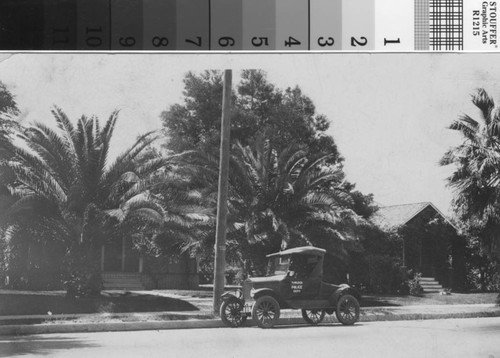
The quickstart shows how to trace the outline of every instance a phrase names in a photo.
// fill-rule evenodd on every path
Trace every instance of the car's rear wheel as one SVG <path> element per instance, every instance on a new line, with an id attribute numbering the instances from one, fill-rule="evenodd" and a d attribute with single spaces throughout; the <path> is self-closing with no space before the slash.
<path id="1" fill-rule="evenodd" d="M 223 302 L 220 308 L 220 316 L 222 321 L 226 326 L 231 327 L 239 327 L 243 325 L 246 321 L 247 317 L 243 312 L 243 306 L 241 302 L 237 299 L 233 297 L 228 299 Z"/>
<path id="2" fill-rule="evenodd" d="M 325 311 L 322 309 L 302 309 L 302 316 L 304 320 L 308 323 L 312 325 L 316 325 L 320 323 L 324 320 L 325 316 Z"/>
<path id="3" fill-rule="evenodd" d="M 359 303 L 357 299 L 351 295 L 344 295 L 339 298 L 337 305 L 336 314 L 338 321 L 345 325 L 352 325 L 359 320 L 360 311 L 360 307 Z"/>
<path id="4" fill-rule="evenodd" d="M 269 296 L 262 296 L 257 299 L 252 308 L 252 319 L 259 327 L 264 328 L 272 328 L 276 324 L 279 319 L 280 313 L 280 308 L 279 304 L 273 297 Z"/>

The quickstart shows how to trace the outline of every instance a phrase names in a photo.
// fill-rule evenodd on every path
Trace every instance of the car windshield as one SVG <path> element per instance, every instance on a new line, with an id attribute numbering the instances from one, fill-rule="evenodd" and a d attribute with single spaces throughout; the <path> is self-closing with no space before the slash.
<path id="1" fill-rule="evenodd" d="M 266 276 L 284 275 L 287 273 L 290 262 L 290 255 L 284 255 L 286 256 L 281 256 L 271 257 L 268 262 L 268 264 Z"/>

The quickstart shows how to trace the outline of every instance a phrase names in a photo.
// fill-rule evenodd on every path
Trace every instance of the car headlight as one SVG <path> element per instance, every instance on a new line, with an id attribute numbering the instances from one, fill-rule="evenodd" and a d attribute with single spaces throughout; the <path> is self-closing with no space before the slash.
<path id="1" fill-rule="evenodd" d="M 235 295 L 238 299 L 242 299 L 243 298 L 243 294 L 241 289 L 237 289 L 236 291 L 235 289 Z"/>
<path id="2" fill-rule="evenodd" d="M 255 294 L 255 290 L 253 287 L 250 291 L 250 297 L 253 298 Z"/>

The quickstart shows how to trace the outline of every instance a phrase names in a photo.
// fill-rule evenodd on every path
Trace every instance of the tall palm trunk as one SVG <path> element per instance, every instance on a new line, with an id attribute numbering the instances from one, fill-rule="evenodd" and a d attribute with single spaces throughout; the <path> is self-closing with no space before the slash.
<path id="1" fill-rule="evenodd" d="M 102 276 L 100 268 L 100 246 L 95 244 L 95 240 L 84 235 L 80 234 L 73 243 L 68 252 L 67 263 L 67 277 L 65 284 L 67 292 L 67 296 L 71 297 L 88 296 L 92 296 L 99 295 L 102 288 Z"/>

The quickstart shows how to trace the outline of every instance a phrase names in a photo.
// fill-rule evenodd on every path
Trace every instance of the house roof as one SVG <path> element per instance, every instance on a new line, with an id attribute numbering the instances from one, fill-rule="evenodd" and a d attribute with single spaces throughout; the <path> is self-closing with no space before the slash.
<path id="1" fill-rule="evenodd" d="M 372 216 L 372 222 L 382 228 L 390 229 L 402 226 L 408 223 L 412 219 L 425 209 L 430 206 L 449 224 L 456 229 L 457 229 L 453 223 L 448 220 L 445 215 L 430 202 L 422 202 L 420 203 L 407 204 L 382 207 Z"/>
<path id="2" fill-rule="evenodd" d="M 315 255 L 322 256 L 325 254 L 326 250 L 320 248 L 309 246 L 304 246 L 302 247 L 298 247 L 290 249 L 267 255 L 266 257 L 283 256 L 292 254 L 296 254 Z"/>

